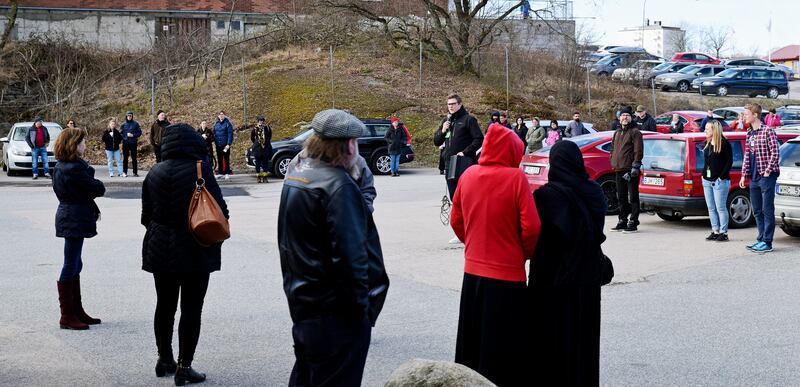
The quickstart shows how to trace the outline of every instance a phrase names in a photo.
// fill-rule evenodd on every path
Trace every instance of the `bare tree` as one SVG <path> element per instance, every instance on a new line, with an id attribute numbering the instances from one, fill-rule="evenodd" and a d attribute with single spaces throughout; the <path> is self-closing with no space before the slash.
<path id="1" fill-rule="evenodd" d="M 9 13 L 7 17 L 8 20 L 3 33 L 2 37 L 0 37 L 0 51 L 4 48 L 12 30 L 15 24 L 18 10 L 18 0 L 10 0 L 10 8 Z"/>
<path id="2" fill-rule="evenodd" d="M 705 44 L 707 50 L 715 53 L 715 57 L 719 58 L 721 54 L 728 46 L 732 37 L 732 32 L 730 28 L 725 26 L 716 27 L 711 25 L 704 30 L 703 37 Z"/>
<path id="3" fill-rule="evenodd" d="M 234 12 L 236 3 L 236 0 L 232 0 L 231 4 L 231 8 L 228 20 L 228 25 L 226 33 L 226 39 L 225 44 L 220 54 L 219 61 L 218 73 L 217 78 L 220 79 L 222 75 L 223 65 L 225 55 L 228 46 L 230 42 L 230 38 L 231 26 Z"/>

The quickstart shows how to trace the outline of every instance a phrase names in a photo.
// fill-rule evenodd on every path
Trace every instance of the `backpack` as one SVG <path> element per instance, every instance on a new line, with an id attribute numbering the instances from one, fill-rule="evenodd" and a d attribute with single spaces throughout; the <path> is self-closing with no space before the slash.
<path id="1" fill-rule="evenodd" d="M 554 144 L 561 139 L 560 133 L 556 130 L 548 130 L 547 136 L 545 142 L 549 146 Z"/>

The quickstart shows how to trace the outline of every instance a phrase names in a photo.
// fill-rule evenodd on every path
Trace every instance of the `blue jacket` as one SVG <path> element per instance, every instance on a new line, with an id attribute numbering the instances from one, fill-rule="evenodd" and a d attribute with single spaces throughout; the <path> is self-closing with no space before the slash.
<path id="1" fill-rule="evenodd" d="M 53 172 L 53 189 L 59 201 L 55 219 L 56 236 L 66 238 L 90 238 L 97 235 L 96 224 L 100 211 L 93 199 L 103 196 L 105 192 L 105 188 L 102 182 L 94 178 L 94 169 L 84 160 L 78 159 L 73 161 L 59 161 L 56 165 Z"/>
<path id="2" fill-rule="evenodd" d="M 123 138 L 123 143 L 130 145 L 138 143 L 138 138 L 142 135 L 142 131 L 138 122 L 134 120 L 127 121 L 127 119 L 121 124 L 120 128 Z M 129 132 L 134 137 L 128 137 Z"/>
<path id="3" fill-rule="evenodd" d="M 36 133 L 36 129 L 35 125 L 30 127 L 28 134 L 26 137 L 26 141 L 29 146 L 32 150 L 35 148 Z M 43 125 L 42 127 L 44 135 L 44 143 L 46 147 L 50 141 L 50 137 L 48 129 Z"/>
<path id="4" fill-rule="evenodd" d="M 214 128 L 215 143 L 219 146 L 232 145 L 233 141 L 233 136 L 234 128 L 227 117 L 222 121 L 217 120 L 215 123 Z"/>

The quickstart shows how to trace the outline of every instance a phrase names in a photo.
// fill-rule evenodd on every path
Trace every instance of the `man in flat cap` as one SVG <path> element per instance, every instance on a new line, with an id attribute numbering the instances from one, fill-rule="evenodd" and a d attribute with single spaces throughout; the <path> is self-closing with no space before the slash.
<path id="1" fill-rule="evenodd" d="M 366 131 L 365 125 L 357 118 L 341 110 L 330 109 L 317 113 L 309 126 L 315 131 L 304 143 L 303 157 L 297 158 L 285 177 L 278 217 L 278 239 L 284 285 L 293 324 L 292 332 L 296 360 L 288 386 L 330 385 L 335 386 L 360 386 L 371 337 L 371 331 L 384 302 L 389 283 L 384 267 L 378 233 L 364 197 L 350 171 L 357 169 L 358 151 L 357 139 Z"/>

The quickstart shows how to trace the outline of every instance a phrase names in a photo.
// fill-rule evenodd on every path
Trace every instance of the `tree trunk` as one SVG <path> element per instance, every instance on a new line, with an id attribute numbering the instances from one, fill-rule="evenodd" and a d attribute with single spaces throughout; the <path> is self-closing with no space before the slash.
<path id="1" fill-rule="evenodd" d="M 11 7 L 8 16 L 7 15 L 8 21 L 4 31 L 2 37 L 0 37 L 0 51 L 4 48 L 12 30 L 15 24 L 16 19 L 18 10 L 18 0 L 10 0 L 10 5 Z"/>

